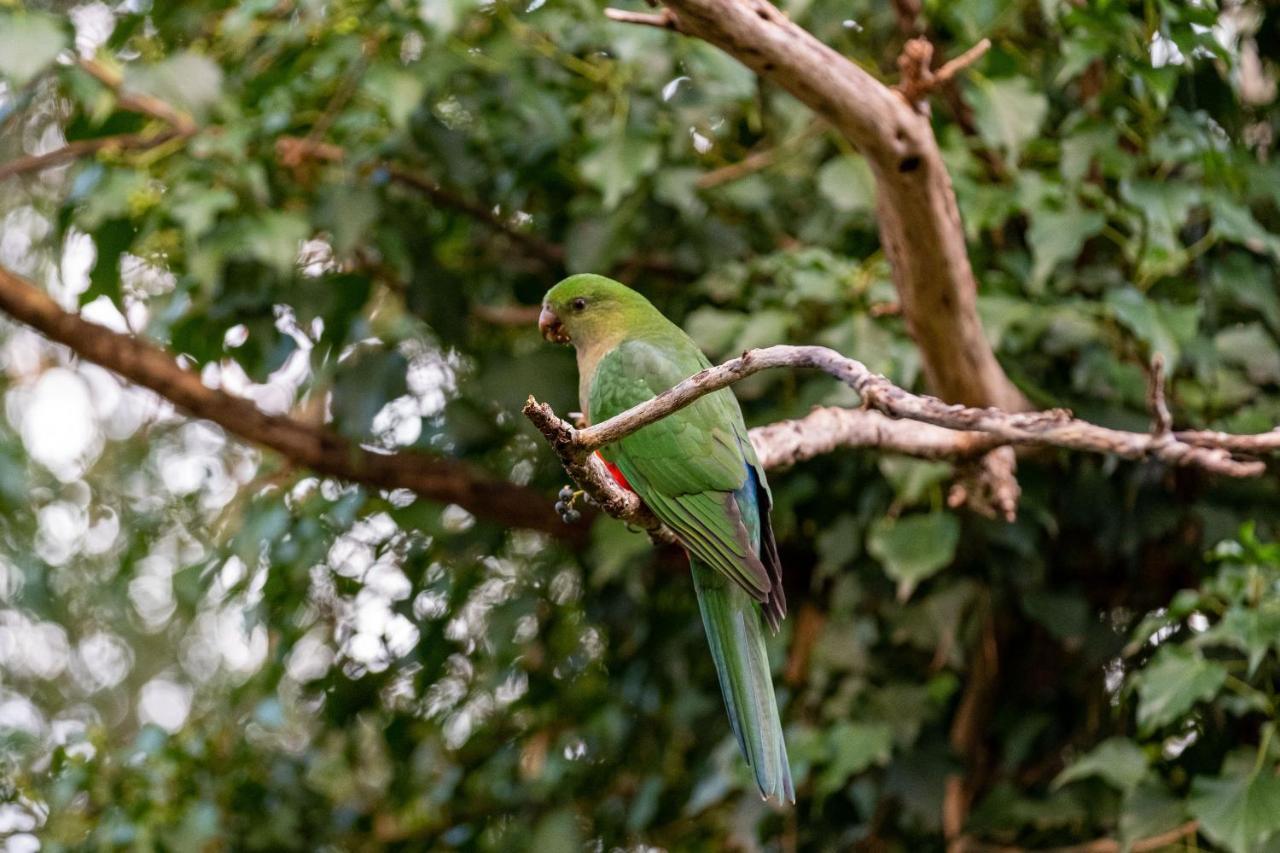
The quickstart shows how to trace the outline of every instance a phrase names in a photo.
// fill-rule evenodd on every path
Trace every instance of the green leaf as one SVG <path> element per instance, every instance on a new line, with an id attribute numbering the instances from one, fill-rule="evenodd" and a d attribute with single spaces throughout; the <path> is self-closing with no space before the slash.
<path id="1" fill-rule="evenodd" d="M 641 178 L 655 171 L 659 163 L 660 152 L 658 146 L 652 141 L 631 135 L 614 135 L 608 142 L 582 158 L 579 166 L 582 177 L 602 193 L 605 208 L 610 209 L 616 206 L 620 200 L 638 186 Z"/>
<path id="2" fill-rule="evenodd" d="M 1146 733 L 1175 721 L 1193 707 L 1197 702 L 1211 699 L 1216 695 L 1226 680 L 1229 672 L 1219 664 L 1205 659 L 1199 651 L 1180 646 L 1163 646 L 1138 677 L 1139 705 L 1137 715 L 1139 727 Z"/>
<path id="3" fill-rule="evenodd" d="M 825 796 L 835 792 L 844 786 L 851 776 L 858 774 L 875 765 L 887 764 L 892 751 L 892 732 L 890 726 L 884 723 L 865 723 L 843 722 L 828 730 L 826 739 L 830 760 L 816 782 L 817 791 Z"/>
<path id="4" fill-rule="evenodd" d="M 1130 844 L 1138 840 L 1152 837 L 1177 827 L 1187 820 L 1185 802 L 1171 795 L 1164 785 L 1154 781 L 1145 781 L 1125 795 L 1119 821 L 1119 836 L 1124 843 Z"/>
<path id="5" fill-rule="evenodd" d="M 1036 136 L 1048 112 L 1048 99 L 1029 79 L 1021 77 L 994 79 L 981 78 L 976 81 L 970 92 L 970 100 L 976 115 L 975 120 L 980 134 L 987 144 L 1003 153 L 1007 158 L 1015 163 L 1026 143 Z"/>
<path id="6" fill-rule="evenodd" d="M 866 548 L 884 567 L 887 574 L 898 583 L 898 594 L 901 599 L 908 598 L 917 585 L 953 561 L 961 527 L 955 516 L 945 511 L 926 513 L 911 515 L 894 520 L 885 518 L 880 519 L 872 526 Z"/>
<path id="7" fill-rule="evenodd" d="M 953 467 L 950 463 L 915 459 L 896 456 L 884 456 L 879 459 L 877 464 L 880 471 L 893 488 L 898 501 L 907 506 L 918 504 L 938 486 L 952 476 Z"/>
<path id="8" fill-rule="evenodd" d="M 1162 354 L 1167 371 L 1172 372 L 1178 365 L 1181 349 L 1174 332 L 1167 324 L 1158 305 L 1134 288 L 1127 287 L 1122 289 L 1107 291 L 1105 303 L 1117 321 L 1127 327 L 1138 339 L 1147 344 L 1151 352 Z"/>
<path id="9" fill-rule="evenodd" d="M 301 245 L 311 234 L 311 224 L 304 216 L 292 213 L 272 211 L 261 214 L 245 228 L 244 247 L 249 255 L 276 269 L 282 276 L 294 271 Z"/>
<path id="10" fill-rule="evenodd" d="M 1276 777 L 1268 766 L 1260 771 L 1225 777 L 1197 777 L 1193 779 L 1189 807 L 1190 812 L 1200 823 L 1200 831 L 1210 839 L 1232 853 L 1251 853 L 1280 828 L 1280 777 Z"/>
<path id="11" fill-rule="evenodd" d="M 683 327 L 703 351 L 713 356 L 723 355 L 729 351 L 747 323 L 748 315 L 734 311 L 728 311 L 708 306 L 703 306 L 688 314 Z"/>
<path id="12" fill-rule="evenodd" d="M 576 816 L 571 809 L 563 809 L 549 814 L 540 821 L 529 840 L 528 850 L 543 851 L 550 853 L 574 853 L 582 849 L 583 844 Z"/>
<path id="13" fill-rule="evenodd" d="M 863 156 L 838 156 L 827 161 L 818 172 L 817 185 L 820 193 L 838 210 L 845 212 L 870 212 L 874 210 L 876 194 L 874 178 Z"/>
<path id="14" fill-rule="evenodd" d="M 409 117 L 422 101 L 426 90 L 426 85 L 420 74 L 415 74 L 397 67 L 382 65 L 378 65 L 365 76 L 364 85 L 366 90 L 373 99 L 383 105 L 393 126 L 401 128 L 407 124 Z"/>
<path id="15" fill-rule="evenodd" d="M 1079 254 L 1087 239 L 1100 232 L 1106 223 L 1106 217 L 1097 212 L 1084 210 L 1074 203 L 1060 211 L 1043 209 L 1035 211 L 1027 236 L 1034 259 L 1031 277 L 1032 288 L 1039 289 L 1060 262 L 1074 260 Z"/>
<path id="16" fill-rule="evenodd" d="M 22 86 L 54 61 L 60 51 L 69 46 L 68 35 L 61 18 L 40 12 L 0 12 L 0 75 L 8 79 L 17 87 Z"/>
<path id="17" fill-rule="evenodd" d="M 206 55 L 192 51 L 182 51 L 154 65 L 145 66 L 127 65 L 123 87 L 128 90 L 146 93 L 198 116 L 204 114 L 221 96 L 223 77 L 221 68 Z"/>
<path id="18" fill-rule="evenodd" d="M 1082 779 L 1093 777 L 1101 778 L 1111 786 L 1127 793 L 1135 789 L 1147 774 L 1148 765 L 1146 755 L 1140 747 L 1126 738 L 1114 737 L 1102 742 L 1062 771 L 1053 781 L 1053 787 L 1060 787 Z"/>
<path id="19" fill-rule="evenodd" d="M 1226 362 L 1242 367 L 1251 381 L 1256 384 L 1271 384 L 1280 383 L 1280 350 L 1275 340 L 1259 322 L 1237 325 L 1219 332 L 1214 338 L 1214 346 Z"/>
<path id="20" fill-rule="evenodd" d="M 1235 648 L 1246 654 L 1248 659 L 1248 676 L 1253 676 L 1268 651 L 1274 648 L 1280 648 L 1280 601 L 1269 597 L 1258 609 L 1248 609 L 1238 606 L 1231 607 L 1219 622 L 1197 639 L 1204 645 L 1221 644 Z"/>

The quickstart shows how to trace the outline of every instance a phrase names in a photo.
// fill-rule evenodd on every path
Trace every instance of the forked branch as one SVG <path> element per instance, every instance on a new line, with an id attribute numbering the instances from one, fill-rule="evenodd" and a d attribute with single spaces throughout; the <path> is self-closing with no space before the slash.
<path id="1" fill-rule="evenodd" d="M 937 398 L 905 391 L 859 362 L 823 346 L 780 346 L 752 351 L 691 376 L 665 392 L 602 423 L 580 429 L 559 418 L 548 406 L 530 398 L 523 412 L 546 437 L 573 479 L 612 515 L 654 531 L 659 524 L 634 496 L 618 487 L 592 454 L 710 394 L 765 369 L 820 369 L 854 389 L 863 400 L 863 410 L 818 409 L 805 418 L 754 429 L 751 438 L 767 468 L 789 464 L 843 447 L 874 447 L 925 458 L 969 459 L 1003 446 L 1042 446 L 1132 459 L 1154 459 L 1171 466 L 1192 467 L 1227 477 L 1257 477 L 1266 469 L 1262 460 L 1237 456 L 1277 448 L 1280 432 L 1243 436 L 1197 432 L 1175 433 L 1159 428 L 1147 433 L 1118 430 L 1082 421 L 1063 409 L 1035 412 L 1013 412 L 945 403 Z M 1151 392 L 1158 405 L 1160 426 L 1167 422 L 1162 393 Z M 1156 369 L 1156 383 L 1163 372 Z"/>

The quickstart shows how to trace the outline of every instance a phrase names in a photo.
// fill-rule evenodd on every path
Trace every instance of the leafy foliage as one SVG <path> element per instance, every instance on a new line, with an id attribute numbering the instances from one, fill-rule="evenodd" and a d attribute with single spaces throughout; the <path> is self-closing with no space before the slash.
<path id="1" fill-rule="evenodd" d="M 1001 524 L 945 508 L 948 465 L 842 452 L 774 475 L 775 517 L 794 612 L 772 646 L 800 801 L 792 813 L 759 804 L 727 727 L 682 559 L 603 519 L 583 551 L 400 493 L 378 493 L 294 471 L 11 326 L 0 350 L 0 756 L 6 771 L 0 833 L 38 836 L 44 849 L 570 849 L 614 847 L 844 849 L 862 841 L 911 850 L 940 849 L 947 779 L 964 773 L 979 792 L 965 832 L 989 842 L 1049 847 L 1108 835 L 1128 844 L 1197 820 L 1203 844 L 1236 853 L 1280 843 L 1275 693 L 1280 667 L 1280 496 L 1274 476 L 1233 484 L 1149 465 L 1049 454 L 1020 461 L 1020 520 Z M 637 284 L 716 358 L 776 342 L 830 344 L 909 387 L 922 375 L 878 243 L 870 170 L 798 104 L 706 44 L 607 20 L 594 2 L 194 2 L 83 6 L 61 15 L 8 3 L 0 11 L 0 158 L 159 127 L 71 60 L 73 52 L 122 67 L 123 92 L 156 96 L 192 114 L 199 132 L 143 151 L 114 149 L 2 185 L 0 263 L 43 282 L 65 304 L 168 345 L 212 382 L 379 446 L 443 454 L 555 494 L 564 477 L 516 412 L 527 394 L 575 409 L 574 360 L 494 309 L 530 308 L 565 271 L 608 271 Z M 1067 406 L 1098 423 L 1144 429 L 1145 364 L 1163 354 L 1179 423 L 1249 432 L 1280 423 L 1280 203 L 1274 65 L 1280 13 L 1267 3 L 925 2 L 929 33 L 946 57 L 989 35 L 996 47 L 932 108 L 979 277 L 982 320 L 1007 372 L 1039 406 Z M 891 3 L 814 0 L 781 4 L 796 22 L 890 79 L 903 38 Z M 826 377 L 767 372 L 735 386 L 753 424 L 857 402 Z M 983 722 L 974 747 L 953 747 L 953 727 L 975 702 Z M 730 180 L 697 180 L 767 149 L 766 165 Z"/>

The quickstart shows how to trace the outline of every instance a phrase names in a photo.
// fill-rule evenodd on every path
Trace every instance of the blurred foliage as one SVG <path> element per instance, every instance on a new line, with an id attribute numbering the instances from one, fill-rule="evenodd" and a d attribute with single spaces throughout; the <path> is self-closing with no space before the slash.
<path id="1" fill-rule="evenodd" d="M 949 466 L 846 451 L 772 476 L 792 614 L 773 647 L 800 802 L 790 811 L 760 804 L 728 730 L 682 559 L 605 520 L 584 553 L 400 493 L 378 494 L 294 471 L 9 325 L 0 347 L 5 414 L 0 431 L 0 833 L 13 849 L 253 850 L 380 849 L 845 849 L 861 841 L 909 851 L 938 849 L 947 776 L 968 772 L 978 792 L 967 831 L 989 842 L 1039 847 L 1109 836 L 1131 842 L 1198 819 L 1204 847 L 1242 853 L 1280 845 L 1275 692 L 1280 665 L 1280 493 L 1274 476 L 1234 483 L 1149 465 L 1048 452 L 1023 460 L 1020 520 L 1004 525 L 945 508 Z M 199 133 L 143 152 L 112 151 L 1 185 L 0 260 L 98 321 L 148 335 L 264 408 L 320 418 L 372 445 L 452 455 L 555 494 L 564 477 L 517 411 L 527 393 L 574 409 L 574 360 L 492 309 L 532 305 L 565 271 L 611 271 L 641 288 L 716 357 L 782 341 L 827 343 L 914 387 L 921 374 L 876 237 L 872 179 L 862 159 L 793 100 L 703 43 L 605 20 L 595 0 L 288 0 L 27 4 L 0 4 L 0 161 L 78 141 L 155 128 L 71 60 L 74 51 L 122 69 L 125 89 L 153 94 L 193 114 Z M 1248 432 L 1280 423 L 1280 168 L 1274 160 L 1280 9 L 1256 2 L 927 0 L 920 18 L 945 57 L 988 35 L 994 49 L 932 108 L 975 261 L 984 324 L 1007 372 L 1039 406 L 1066 406 L 1102 424 L 1144 429 L 1145 363 L 1163 354 L 1178 423 Z M 889 80 L 904 37 L 892 4 L 870 0 L 790 0 L 788 15 Z M 855 401 L 826 377 L 768 372 L 736 386 L 752 424 Z M 984 646 L 999 662 L 975 752 L 956 754 L 948 737 Z M 763 169 L 700 188 L 698 176 L 762 150 L 776 152 Z M 287 157 L 287 139 L 340 148 L 341 157 Z"/>

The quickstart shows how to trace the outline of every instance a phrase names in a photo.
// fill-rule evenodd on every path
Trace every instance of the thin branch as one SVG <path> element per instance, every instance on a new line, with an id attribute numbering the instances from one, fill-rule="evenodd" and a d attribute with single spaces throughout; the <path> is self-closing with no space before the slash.
<path id="1" fill-rule="evenodd" d="M 926 37 L 918 37 L 907 41 L 897 61 L 902 76 L 897 88 L 908 102 L 914 105 L 925 99 L 928 95 L 950 82 L 963 71 L 981 59 L 991 47 L 990 39 L 984 38 L 960 55 L 948 61 L 935 71 L 931 67 L 934 49 L 932 44 Z"/>
<path id="2" fill-rule="evenodd" d="M 697 188 L 703 190 L 710 189 L 742 178 L 770 167 L 787 153 L 789 149 L 814 136 L 823 128 L 823 124 L 816 119 L 794 136 L 772 147 L 750 153 L 741 160 L 715 169 L 700 175 L 694 183 Z"/>
<path id="3" fill-rule="evenodd" d="M 616 8 L 605 8 L 604 13 L 607 18 L 616 22 L 648 26 L 680 32 L 679 22 L 674 12 L 669 9 L 664 9 L 660 12 L 654 13 L 635 12 Z"/>
<path id="4" fill-rule="evenodd" d="M 976 408 L 946 403 L 934 397 L 909 393 L 855 360 L 822 346 L 781 346 L 751 351 L 690 377 L 656 397 L 599 424 L 580 429 L 559 418 L 548 405 L 529 398 L 523 412 L 550 443 L 569 473 L 609 514 L 653 531 L 659 524 L 633 495 L 620 489 L 592 456 L 597 449 L 615 442 L 709 394 L 766 369 L 820 369 L 859 392 L 865 410 L 817 409 L 805 418 L 752 430 L 751 438 L 767 468 L 784 466 L 844 447 L 875 447 L 927 458 L 970 458 L 1007 446 L 1045 446 L 1132 459 L 1154 459 L 1173 466 L 1193 467 L 1224 476 L 1249 477 L 1263 474 L 1264 462 L 1237 458 L 1229 448 L 1203 441 L 1199 445 L 1180 440 L 1176 435 L 1129 432 L 1095 425 L 1078 419 L 1065 410 L 1012 413 L 993 408 Z M 1261 436 L 1233 437 L 1258 440 Z"/>
<path id="5" fill-rule="evenodd" d="M 493 208 L 471 200 L 439 184 L 429 177 L 394 162 L 380 161 L 362 166 L 365 171 L 383 170 L 391 181 L 420 193 L 436 206 L 463 214 L 519 246 L 528 255 L 543 265 L 554 270 L 562 270 L 567 254 L 565 247 L 522 229 Z M 295 136 L 281 136 L 276 141 L 276 153 L 281 165 L 295 169 L 308 160 L 341 164 L 346 158 L 346 150 L 338 145 Z M 689 274 L 661 257 L 643 255 L 618 262 L 619 268 L 634 268 L 664 276 L 683 276 Z"/>
<path id="6" fill-rule="evenodd" d="M 173 129 L 156 132 L 129 133 L 91 139 L 76 140 L 44 154 L 23 156 L 0 165 L 0 181 L 17 175 L 38 172 L 74 161 L 83 157 L 101 152 L 134 151 L 155 148 L 186 135 Z"/>
<path id="7" fill-rule="evenodd" d="M 76 354 L 160 395 L 188 414 L 211 421 L 244 440 L 272 450 L 296 464 L 322 474 L 380 489 L 408 489 L 432 501 L 456 504 L 479 517 L 510 526 L 541 531 L 579 543 L 585 539 L 587 524 L 565 525 L 542 492 L 488 475 L 461 461 L 414 452 L 384 453 L 371 451 L 327 429 L 287 417 L 264 413 L 248 400 L 205 386 L 199 375 L 180 366 L 169 353 L 150 343 L 97 325 L 65 310 L 35 285 L 0 266 L 0 309 Z"/>
<path id="8" fill-rule="evenodd" d="M 114 92 L 119 108 L 161 121 L 168 126 L 166 130 L 120 134 L 91 139 L 76 140 L 44 154 L 24 156 L 0 165 L 0 181 L 16 175 L 42 171 L 97 153 L 154 149 L 177 139 L 182 139 L 194 135 L 198 128 L 190 115 L 153 96 L 124 91 L 120 73 L 93 59 L 80 59 L 79 66 Z"/>
<path id="9" fill-rule="evenodd" d="M 1165 376 L 1163 355 L 1157 353 L 1153 358 L 1151 363 L 1147 398 L 1152 417 L 1152 436 L 1161 437 L 1167 435 L 1171 430 L 1172 416 L 1165 398 Z"/>
<path id="10" fill-rule="evenodd" d="M 194 119 L 189 114 L 156 97 L 143 93 L 130 91 L 125 86 L 121 72 L 95 59 L 80 59 L 79 63 L 80 67 L 115 93 L 118 105 L 123 109 L 152 117 L 169 125 L 183 135 L 192 135 L 197 129 Z"/>
<path id="11" fill-rule="evenodd" d="M 1153 853 L 1166 848 L 1196 834 L 1199 828 L 1198 820 L 1191 820 L 1167 831 L 1125 844 L 1112 838 L 1103 838 L 1079 844 L 1047 848 L 1026 848 L 1017 846 L 985 843 L 967 836 L 960 839 L 951 853 L 1121 853 L 1125 851 L 1132 853 Z"/>

